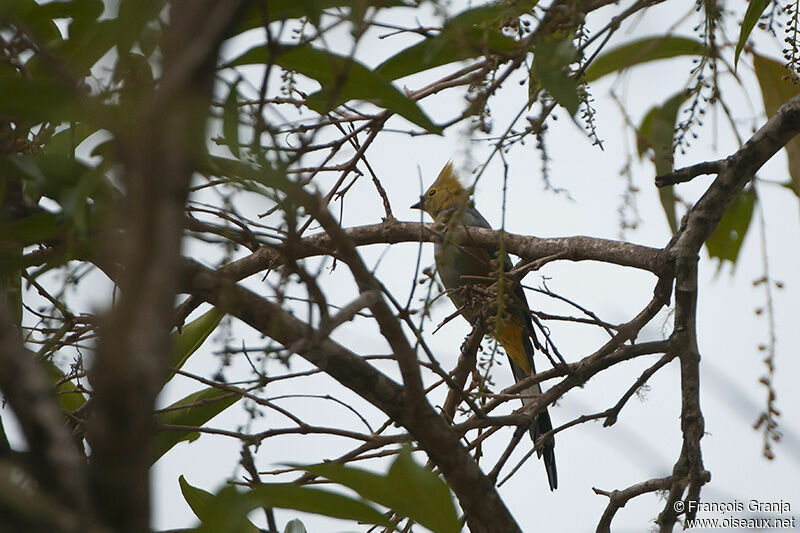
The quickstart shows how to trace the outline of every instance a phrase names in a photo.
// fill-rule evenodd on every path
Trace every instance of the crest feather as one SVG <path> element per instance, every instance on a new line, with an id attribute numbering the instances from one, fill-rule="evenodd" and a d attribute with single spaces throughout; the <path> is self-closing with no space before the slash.
<path id="1" fill-rule="evenodd" d="M 440 172 L 433 185 L 432 186 L 446 189 L 452 192 L 463 190 L 464 188 L 460 181 L 460 180 L 454 169 L 453 161 L 449 160 L 445 165 Z"/>

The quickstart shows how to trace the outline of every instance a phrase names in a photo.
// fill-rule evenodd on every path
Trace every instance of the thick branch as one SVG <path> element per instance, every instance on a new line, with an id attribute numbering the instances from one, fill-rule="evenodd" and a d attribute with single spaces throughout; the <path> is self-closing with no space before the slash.
<path id="1" fill-rule="evenodd" d="M 738 195 L 759 168 L 800 131 L 800 95 L 783 104 L 773 116 L 736 153 L 719 163 L 718 175 L 706 192 L 687 213 L 677 234 L 665 249 L 675 265 L 676 279 L 675 287 L 676 299 L 675 326 L 673 336 L 674 348 L 681 365 L 681 424 L 683 443 L 680 456 L 674 465 L 669 495 L 658 521 L 661 531 L 671 531 L 677 519 L 675 505 L 689 487 L 685 499 L 697 501 L 703 484 L 708 480 L 704 473 L 700 444 L 704 431 L 704 423 L 699 400 L 699 366 L 700 356 L 697 345 L 696 319 L 697 293 L 697 267 L 699 250 L 716 229 L 722 217 Z M 701 164 L 675 173 L 673 177 L 696 175 L 708 169 Z M 694 513 L 688 513 L 686 518 L 693 518 Z M 665 183 L 670 176 L 660 179 Z"/>
<path id="2" fill-rule="evenodd" d="M 393 420 L 407 429 L 426 451 L 448 481 L 468 516 L 469 527 L 473 532 L 520 531 L 489 479 L 485 476 L 459 441 L 458 434 L 430 405 L 424 398 L 411 409 L 406 405 L 406 396 L 401 386 L 378 371 L 363 359 L 332 340 L 319 337 L 317 332 L 276 305 L 237 285 L 222 275 L 187 260 L 184 284 L 186 292 L 212 304 L 287 347 L 387 414 Z"/>
<path id="3" fill-rule="evenodd" d="M 450 228 L 458 242 L 466 241 L 482 247 L 497 248 L 503 240 L 507 251 L 528 261 L 555 255 L 561 260 L 582 261 L 591 260 L 604 262 L 646 270 L 657 274 L 661 272 L 663 264 L 661 250 L 654 248 L 611 240 L 580 236 L 557 238 L 540 238 L 501 232 L 489 229 L 471 227 L 466 229 Z M 395 244 L 405 242 L 434 242 L 437 237 L 433 225 L 387 220 L 382 223 L 345 229 L 344 233 L 357 246 L 376 244 Z M 237 281 L 266 269 L 273 269 L 283 265 L 282 244 L 262 247 L 252 254 L 222 267 L 219 271 Z M 330 236 L 323 232 L 292 243 L 292 255 L 295 259 L 323 255 L 337 256 L 338 252 Z"/>
<path id="4" fill-rule="evenodd" d="M 477 352 L 480 347 L 481 342 L 485 333 L 483 326 L 479 322 L 474 325 L 471 333 L 463 345 L 459 359 L 453 371 L 453 386 L 449 388 L 445 401 L 442 407 L 442 413 L 446 420 L 452 422 L 458 405 L 461 401 L 464 395 L 464 388 L 468 376 L 474 370 L 477 360 Z"/>
<path id="5" fill-rule="evenodd" d="M 154 94 L 141 93 L 141 97 L 124 105 L 124 118 L 116 127 L 117 147 L 124 170 L 126 193 L 117 213 L 125 237 L 108 243 L 108 253 L 124 267 L 119 282 L 124 291 L 117 307 L 111 312 L 102 331 L 95 364 L 90 376 L 95 393 L 94 412 L 88 435 L 92 447 L 91 470 L 95 501 L 105 523 L 116 531 L 148 531 L 150 527 L 150 499 L 149 478 L 153 424 L 152 411 L 168 359 L 170 347 L 169 332 L 180 269 L 180 245 L 183 229 L 185 203 L 190 179 L 204 148 L 207 105 L 213 85 L 218 47 L 241 6 L 242 0 L 220 3 L 209 0 L 179 0 L 171 3 L 170 24 L 165 32 L 163 79 Z"/>
<path id="6" fill-rule="evenodd" d="M 652 479 L 633 485 L 623 490 L 616 490 L 609 492 L 594 487 L 593 490 L 596 494 L 606 496 L 610 499 L 608 505 L 603 513 L 596 529 L 596 533 L 610 533 L 612 521 L 617 511 L 626 505 L 628 501 L 636 497 L 647 493 L 665 490 L 669 487 L 672 482 L 672 476 L 669 477 Z"/>
<path id="7" fill-rule="evenodd" d="M 31 454 L 31 472 L 43 491 L 53 494 L 57 500 L 86 518 L 90 523 L 90 514 L 87 473 L 84 462 L 78 454 L 65 426 L 63 417 L 56 403 L 53 388 L 43 369 L 37 362 L 34 355 L 23 347 L 19 331 L 13 326 L 11 314 L 5 302 L 0 302 L 0 388 L 19 422 Z"/>
<path id="8" fill-rule="evenodd" d="M 713 174 L 717 174 L 725 161 L 712 161 L 710 162 L 705 162 L 690 166 L 667 174 L 656 176 L 655 180 L 656 186 L 660 188 L 667 186 L 690 181 L 696 177 L 702 175 Z"/>
<path id="9" fill-rule="evenodd" d="M 557 238 L 540 238 L 507 233 L 484 228 L 465 228 L 450 228 L 453 239 L 491 249 L 497 249 L 503 241 L 507 251 L 522 258 L 526 262 L 549 257 L 559 260 L 584 261 L 591 260 L 641 269 L 660 275 L 664 272 L 665 256 L 660 249 L 612 240 L 580 236 Z M 340 258 L 339 250 L 331 236 L 326 233 L 319 233 L 288 244 L 280 243 L 264 245 L 251 254 L 220 268 L 219 272 L 236 281 L 246 278 L 264 270 L 277 268 L 285 264 L 286 248 L 291 246 L 291 257 L 296 260 L 308 257 L 327 255 Z M 355 227 L 341 230 L 356 247 L 376 244 L 395 244 L 405 242 L 435 242 L 438 237 L 433 224 L 422 224 L 391 219 L 378 224 Z M 178 308 L 174 323 L 180 325 L 199 303 L 195 299 L 189 299 Z"/>
<path id="10" fill-rule="evenodd" d="M 671 532 L 677 519 L 676 502 L 683 496 L 684 488 L 689 487 L 688 500 L 699 501 L 700 489 L 707 480 L 703 475 L 704 469 L 700 445 L 700 441 L 704 434 L 704 419 L 701 411 L 699 388 L 700 384 L 699 369 L 700 356 L 697 345 L 696 318 L 697 292 L 697 257 L 679 257 L 677 261 L 675 295 L 675 326 L 672 340 L 674 352 L 678 355 L 680 363 L 681 389 L 681 428 L 683 436 L 683 443 L 680 456 L 673 468 L 672 481 L 669 494 L 663 510 L 658 519 L 661 532 Z M 691 507 L 685 507 L 694 511 L 687 513 L 687 518 L 694 518 L 697 509 Z"/>
<path id="11" fill-rule="evenodd" d="M 738 194 L 761 166 L 787 144 L 796 135 L 800 132 L 800 96 L 796 96 L 781 106 L 778 110 L 736 153 L 724 160 L 717 177 L 705 193 L 686 214 L 676 240 L 669 247 L 675 256 L 696 254 L 718 226 L 720 220 Z"/>

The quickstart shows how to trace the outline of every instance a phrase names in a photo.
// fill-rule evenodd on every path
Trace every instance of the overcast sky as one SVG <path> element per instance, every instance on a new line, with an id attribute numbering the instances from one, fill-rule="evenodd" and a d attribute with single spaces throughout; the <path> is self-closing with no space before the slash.
<path id="1" fill-rule="evenodd" d="M 764 305 L 764 289 L 751 283 L 764 275 L 758 220 L 752 224 L 735 271 L 726 265 L 720 273 L 703 250 L 699 272 L 698 332 L 701 357 L 701 398 L 707 434 L 702 441 L 703 459 L 713 478 L 701 494 L 709 502 L 788 501 L 795 516 L 800 505 L 799 389 L 792 380 L 800 374 L 798 312 L 800 297 L 800 232 L 797 198 L 785 188 L 763 183 L 758 189 L 765 218 L 770 275 L 786 284 L 774 293 L 778 344 L 775 381 L 783 442 L 776 444 L 774 462 L 761 457 L 762 434 L 751 427 L 766 403 L 766 390 L 757 382 L 766 369 L 757 346 L 768 340 L 767 321 L 754 310 Z M 610 76 L 592 84 L 603 152 L 559 109 L 546 135 L 551 183 L 568 193 L 545 191 L 540 158 L 533 141 L 506 154 L 510 167 L 505 225 L 509 232 L 545 237 L 578 235 L 619 238 L 619 209 L 626 183 L 619 173 L 635 149 L 635 140 L 625 128 L 619 108 L 609 95 L 613 89 L 636 124 L 650 108 L 682 89 L 692 61 L 680 58 L 635 68 L 621 79 Z M 595 422 L 578 426 L 556 436 L 559 490 L 550 493 L 541 461 L 531 459 L 499 491 L 524 531 L 593 531 L 608 500 L 591 492 L 593 486 L 610 491 L 670 473 L 681 448 L 679 367 L 676 360 L 650 380 L 647 393 L 630 401 L 613 428 Z M 398 219 L 419 221 L 419 212 L 408 209 L 420 194 L 419 168 L 426 188 L 450 157 L 466 176 L 489 155 L 491 144 L 470 139 L 459 125 L 442 137 L 381 134 L 366 154 L 387 191 Z M 214 491 L 236 472 L 239 444 L 229 438 L 205 435 L 194 443 L 177 445 L 154 466 L 154 528 L 188 527 L 197 521 L 180 494 L 177 479 L 182 473 L 191 484 Z M 544 276 L 550 289 L 576 300 L 613 324 L 631 319 L 651 297 L 656 278 L 639 271 L 599 264 L 556 262 L 526 277 L 525 284 L 540 287 Z M 550 410 L 554 425 L 610 407 L 657 356 L 646 356 L 614 367 L 568 395 Z M 316 436 L 268 439 L 257 452 L 256 461 L 262 471 L 289 462 L 311 463 L 335 457 L 355 446 L 350 441 Z M 663 248 L 670 232 L 653 183 L 653 164 L 632 160 L 640 225 L 625 235 L 632 242 Z M 408 298 L 418 244 L 362 247 L 362 254 L 372 266 L 380 259 L 377 274 L 401 302 Z M 725 118 L 714 112 L 685 156 L 676 155 L 676 167 L 727 156 L 738 147 Z M 738 68 L 748 94 L 724 76 L 724 96 L 746 133 L 766 119 L 747 55 Z M 641 36 L 661 34 L 689 8 L 686 3 L 669 2 L 628 23 L 612 38 L 610 46 Z M 361 413 L 378 426 L 383 417 L 327 377 L 316 377 L 270 385 L 266 395 L 331 393 L 362 407 Z M 345 198 L 343 226 L 379 223 L 384 211 L 371 183 L 365 177 Z M 568 363 L 587 356 L 604 342 L 604 332 L 571 324 L 552 324 L 553 335 Z M 278 400 L 311 423 L 363 428 L 353 414 L 329 401 L 308 399 Z M 501 226 L 502 166 L 496 157 L 477 186 L 475 204 L 495 228 Z M 617 514 L 614 531 L 643 531 L 659 513 L 664 503 L 655 495 L 636 498 Z M 386 354 L 389 350 L 374 326 L 355 321 L 340 328 L 333 337 L 361 354 Z M 452 368 L 469 325 L 459 317 L 426 339 L 445 368 Z M 525 76 L 519 71 L 490 103 L 496 134 L 500 134 L 525 97 L 527 88 L 516 83 Z M 371 31 L 355 56 L 372 67 L 416 39 L 412 37 L 375 38 L 384 31 Z M 271 413 L 252 422 L 238 405 L 207 425 L 232 429 L 247 423 L 251 432 L 288 424 Z M 463 93 L 455 89 L 425 100 L 421 105 L 435 121 L 447 120 L 464 109 Z M 342 266 L 319 279 L 331 303 L 345 304 L 356 295 L 353 281 Z M 299 515 L 311 532 L 366 530 L 353 524 L 290 512 L 278 512 L 280 525 Z M 191 373 L 210 375 L 221 365 L 210 341 L 184 368 Z M 640 341 L 661 338 L 670 332 L 672 316 L 665 309 L 644 331 Z M 787 181 L 786 160 L 781 152 L 758 175 L 764 180 Z M 161 394 L 163 406 L 200 387 L 180 378 Z M 255 197 L 244 195 L 236 201 L 237 210 L 253 218 L 270 206 Z M 676 189 L 681 197 L 693 203 L 713 178 L 701 177 Z M 413 89 L 456 68 L 450 65 L 397 82 Z M 491 466 L 512 434 L 510 430 L 488 441 L 483 453 Z M 265 345 L 257 333 L 236 322 L 230 335 L 252 346 Z M 551 312 L 572 312 L 540 295 L 528 293 L 531 307 Z M 386 10 L 383 20 L 411 25 L 419 10 Z M 98 289 L 85 308 L 102 305 L 111 286 L 98 275 L 93 278 Z M 587 22 L 597 30 L 622 8 L 613 6 L 593 13 Z M 186 251 L 213 266 L 218 258 L 208 246 L 193 244 Z M 348 53 L 350 41 L 346 30 L 328 37 L 330 48 Z M 758 52 L 779 59 L 779 45 L 757 34 Z M 248 365 L 237 359 L 224 373 L 229 381 L 248 376 Z M 506 363 L 494 372 L 497 391 L 513 382 Z M 444 298 L 434 309 L 434 325 L 454 311 Z M 675 33 L 691 37 L 700 15 L 694 13 Z M 432 245 L 422 245 L 422 267 L 433 264 Z M 261 38 L 257 31 L 228 49 L 230 53 Z M 290 360 L 292 372 L 311 368 L 297 355 Z M 268 295 L 259 275 L 246 281 L 248 286 Z M 335 183 L 336 175 L 317 178 L 323 189 Z M 410 128 L 403 119 L 393 118 L 387 127 Z M 527 449 L 523 443 L 508 464 L 513 466 Z M 449 12 L 458 13 L 468 4 L 453 2 Z M 385 470 L 386 461 L 362 465 Z M 267 370 L 277 373 L 286 371 L 275 362 Z M 258 70 L 244 71 L 258 84 Z M 536 362 L 540 369 L 550 368 L 544 357 Z M 396 377 L 397 373 L 389 364 L 380 367 Z M 729 40 L 738 37 L 738 27 L 730 29 Z M 732 60 L 733 48 L 724 49 L 725 58 Z M 263 516 L 254 512 L 253 519 L 263 526 Z"/>

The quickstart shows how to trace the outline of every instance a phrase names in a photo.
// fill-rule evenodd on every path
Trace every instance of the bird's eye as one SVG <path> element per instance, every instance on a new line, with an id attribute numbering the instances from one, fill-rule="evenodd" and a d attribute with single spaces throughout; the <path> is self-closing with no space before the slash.
<path id="1" fill-rule="evenodd" d="M 428 191 L 428 196 L 434 196 L 437 192 L 437 190 L 436 189 L 432 189 Z"/>

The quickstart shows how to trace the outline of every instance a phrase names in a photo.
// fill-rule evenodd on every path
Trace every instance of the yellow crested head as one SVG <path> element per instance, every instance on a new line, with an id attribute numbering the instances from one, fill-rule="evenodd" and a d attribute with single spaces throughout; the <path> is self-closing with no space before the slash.
<path id="1" fill-rule="evenodd" d="M 430 187 L 423 195 L 418 203 L 414 204 L 412 208 L 422 209 L 435 219 L 442 211 L 456 207 L 464 207 L 470 202 L 469 193 L 460 182 L 458 177 L 454 170 L 452 161 L 449 161 L 442 169 L 434 182 Z"/>

